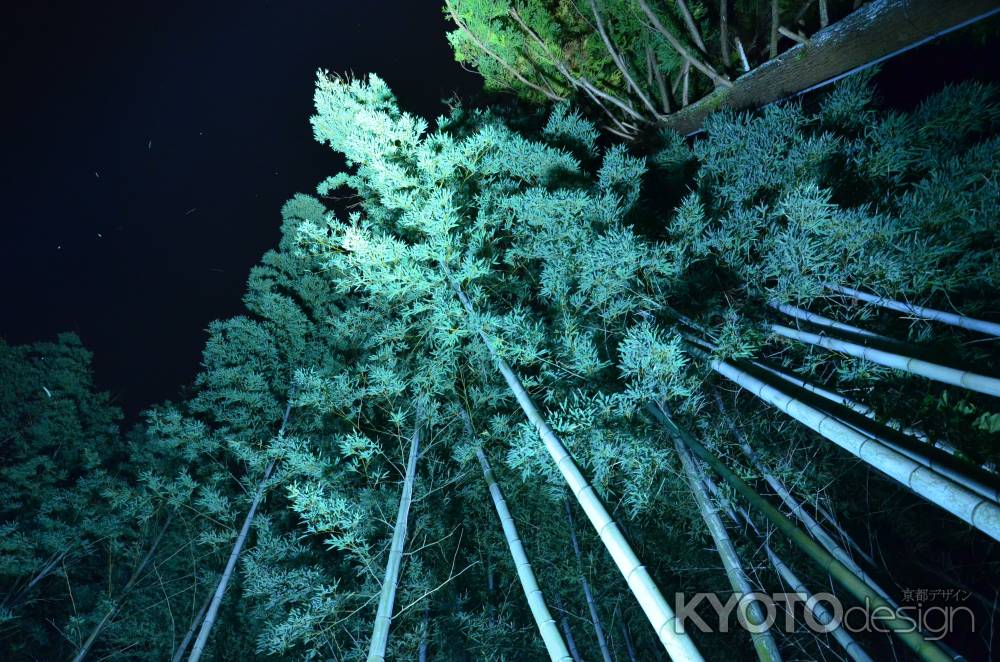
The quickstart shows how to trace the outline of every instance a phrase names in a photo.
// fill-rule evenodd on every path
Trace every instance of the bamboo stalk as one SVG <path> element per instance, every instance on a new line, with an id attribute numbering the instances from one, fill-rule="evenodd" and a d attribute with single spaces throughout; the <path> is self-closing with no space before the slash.
<path id="1" fill-rule="evenodd" d="M 763 465 L 758 456 L 731 419 L 719 394 L 714 391 L 716 402 L 730 431 L 736 438 L 744 455 L 753 467 L 767 483 L 795 517 L 804 525 L 806 529 L 827 551 L 873 589 L 893 607 L 897 606 L 895 600 L 871 577 L 861 567 L 842 546 L 837 543 L 809 513 L 800 501 L 795 498 L 778 478 Z"/>
<path id="2" fill-rule="evenodd" d="M 931 379 L 940 382 L 962 387 L 996 397 L 1000 397 L 1000 379 L 953 368 L 930 362 L 829 337 L 793 329 L 775 324 L 770 327 L 776 334 L 802 342 L 870 361 L 874 363 Z"/>
<path id="3" fill-rule="evenodd" d="M 984 466 L 978 466 L 958 457 L 957 450 L 948 445 L 932 441 L 923 433 L 904 427 L 897 421 L 891 419 L 885 424 L 879 423 L 873 410 L 867 406 L 766 365 L 753 360 L 754 365 L 792 384 L 833 403 L 832 407 L 827 405 L 825 411 L 861 433 L 867 435 L 927 467 L 996 502 L 1000 502 L 1000 484 L 995 473 Z"/>
<path id="4" fill-rule="evenodd" d="M 72 662 L 82 662 L 86 657 L 105 627 L 121 608 L 121 603 L 128 595 L 141 577 L 143 572 L 152 559 L 163 537 L 171 524 L 174 513 L 171 511 L 147 552 L 133 571 L 118 597 L 119 603 L 110 607 L 103 618 L 92 630 L 86 641 L 82 644 L 74 657 Z"/>
<path id="5" fill-rule="evenodd" d="M 691 639 L 680 626 L 672 609 L 659 590 L 645 566 L 641 563 L 620 529 L 576 464 L 559 437 L 548 425 L 532 401 L 520 380 L 503 357 L 497 352 L 493 342 L 483 329 L 478 328 L 477 332 L 529 422 L 535 427 L 547 451 L 601 539 L 653 627 L 660 641 L 672 659 L 676 661 L 688 660 L 699 661 L 703 659 Z M 473 306 L 459 285 L 451 279 L 446 264 L 440 263 L 447 279 L 466 311 L 470 322 L 475 324 L 476 316 Z"/>
<path id="6" fill-rule="evenodd" d="M 828 288 L 844 295 L 884 308 L 926 319 L 931 321 L 935 321 L 996 337 L 1000 337 L 1000 323 L 991 322 L 953 313 L 902 302 L 880 297 L 841 285 L 827 284 Z"/>
<path id="7" fill-rule="evenodd" d="M 555 621 L 546 604 L 514 521 L 502 491 L 485 454 L 481 447 L 476 449 L 476 455 L 481 467 L 486 483 L 505 536 L 525 596 L 550 658 L 566 662 L 573 659 Z M 471 422 L 467 412 L 463 409 L 462 411 L 468 433 L 473 437 Z"/>
<path id="8" fill-rule="evenodd" d="M 911 620 L 896 615 L 888 603 L 798 527 L 767 500 L 754 490 L 695 439 L 673 423 L 658 406 L 650 403 L 647 409 L 671 434 L 682 436 L 686 445 L 760 512 L 769 520 L 818 566 L 829 574 L 858 600 L 889 612 L 888 616 L 879 619 L 920 658 L 928 662 L 947 662 L 951 659 L 935 643 L 928 640 L 916 631 Z"/>
<path id="9" fill-rule="evenodd" d="M 226 592 L 235 567 L 246 541 L 257 510 L 263 497 L 266 485 L 276 464 L 276 460 L 272 460 L 266 468 L 244 520 L 242 526 L 223 572 L 220 578 L 187 662 L 197 662 L 203 653 L 210 634 L 215 623 L 222 600 Z M 289 397 L 278 434 L 279 438 L 283 436 L 290 415 L 294 386 Z"/>
<path id="10" fill-rule="evenodd" d="M 825 627 L 834 621 L 834 616 L 820 601 L 815 600 L 804 584 L 792 570 L 776 553 L 759 530 L 746 510 L 729 502 L 710 477 L 704 476 L 704 481 L 710 492 L 717 499 L 721 500 L 728 515 L 735 524 L 740 524 L 735 511 L 738 511 L 742 519 L 756 534 L 763 544 L 766 555 L 780 578 L 789 585 L 799 599 L 813 615 L 817 623 Z M 872 660 L 841 623 L 828 632 L 854 662 L 874 662 Z"/>
<path id="11" fill-rule="evenodd" d="M 384 662 L 390 626 L 392 621 L 395 598 L 406 540 L 409 513 L 416 476 L 416 465 L 419 449 L 421 419 L 418 405 L 415 425 L 411 440 L 401 496 L 392 538 L 369 648 L 367 662 Z"/>
<path id="12" fill-rule="evenodd" d="M 197 631 L 204 615 L 208 608 L 213 596 L 213 592 L 208 592 L 202 604 L 192 620 L 190 625 L 184 637 L 176 649 L 171 659 L 171 662 L 181 662 L 189 644 Z"/>
<path id="13" fill-rule="evenodd" d="M 739 36 L 735 36 L 735 43 L 740 59 L 744 72 L 749 72 L 751 68 L 744 48 Z"/>
<path id="14" fill-rule="evenodd" d="M 746 389 L 761 399 L 789 415 L 873 467 L 911 489 L 917 494 L 972 525 L 994 539 L 1000 540 L 1000 509 L 998 505 L 850 427 L 837 419 L 785 393 L 727 362 L 710 358 L 710 365 L 715 371 Z"/>
<path id="15" fill-rule="evenodd" d="M 898 342 L 889 337 L 826 317 L 788 304 L 780 303 L 776 301 L 770 301 L 767 305 L 791 317 L 813 324 L 843 331 L 856 335 L 880 339 L 892 342 Z"/>
<path id="16" fill-rule="evenodd" d="M 619 622 L 619 625 L 626 648 L 626 652 L 629 660 L 629 662 L 637 662 L 635 650 L 628 627 L 623 617 Z"/>
<path id="17" fill-rule="evenodd" d="M 557 610 L 561 613 L 560 620 L 560 626 L 564 636 L 571 656 L 574 662 L 581 662 L 581 658 L 576 645 L 574 637 L 572 633 L 563 603 L 558 590 L 554 594 L 554 599 Z"/>
<path id="18" fill-rule="evenodd" d="M 710 533 L 732 589 L 740 598 L 738 608 L 745 623 L 749 623 L 756 627 L 749 628 L 756 655 L 761 662 L 774 662 L 782 659 L 776 642 L 770 630 L 760 630 L 758 626 L 766 622 L 758 601 L 744 599 L 756 592 L 746 575 L 739 557 L 718 512 L 704 490 L 702 471 L 691 457 L 688 449 L 680 435 L 674 435 L 675 447 L 680 458 L 691 492 L 694 497 L 700 514 Z"/>
<path id="19" fill-rule="evenodd" d="M 580 571 L 580 581 L 588 608 L 598 644 L 604 662 L 612 662 L 603 627 L 591 589 L 590 585 L 583 571 L 582 555 L 576 535 L 574 522 L 568 498 L 564 502 L 569 528 L 571 543 Z"/>

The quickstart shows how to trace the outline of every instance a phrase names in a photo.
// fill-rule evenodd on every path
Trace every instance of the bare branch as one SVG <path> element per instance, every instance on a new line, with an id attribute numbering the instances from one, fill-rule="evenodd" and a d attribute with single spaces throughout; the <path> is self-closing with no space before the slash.
<path id="1" fill-rule="evenodd" d="M 715 70 L 692 55 L 669 30 L 667 30 L 645 0 L 637 0 L 640 7 L 652 24 L 653 29 L 660 33 L 685 60 L 712 80 L 719 86 L 726 87 L 731 87 L 733 83 L 718 74 Z"/>

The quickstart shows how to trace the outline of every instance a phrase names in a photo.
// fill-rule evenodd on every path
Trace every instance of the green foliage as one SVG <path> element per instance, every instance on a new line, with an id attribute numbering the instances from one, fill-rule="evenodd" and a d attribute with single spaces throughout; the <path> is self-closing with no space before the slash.
<path id="1" fill-rule="evenodd" d="M 487 343 L 509 362 L 665 592 L 727 589 L 671 444 L 640 412 L 648 400 L 658 401 L 748 481 L 760 478 L 740 449 L 745 441 L 791 492 L 834 510 L 860 539 L 869 521 L 894 550 L 907 540 L 925 556 L 937 552 L 972 583 L 997 570 L 996 554 L 965 529 L 945 519 L 946 541 L 920 524 L 928 509 L 833 446 L 742 396 L 724 416 L 711 405 L 709 360 L 768 361 L 867 403 L 897 429 L 916 424 L 976 464 L 996 466 L 997 412 L 986 398 L 954 395 L 866 362 L 773 338 L 769 322 L 792 324 L 767 305 L 786 302 L 899 339 L 880 346 L 896 351 L 906 339 L 925 342 L 921 351 L 997 369 L 996 358 L 954 333 L 858 304 L 831 291 L 839 283 L 903 300 L 988 313 L 997 282 L 997 107 L 991 87 L 953 86 L 909 114 L 881 112 L 865 81 L 849 79 L 829 94 L 814 114 L 795 104 L 714 116 L 693 144 L 669 134 L 648 162 L 621 145 L 602 146 L 595 125 L 569 105 L 557 105 L 537 132 L 523 132 L 499 112 L 457 110 L 434 125 L 402 111 L 384 81 L 345 79 L 319 74 L 312 125 L 317 139 L 346 157 L 347 170 L 320 183 L 321 196 L 346 188 L 354 198 L 347 214 L 330 211 L 315 197 L 297 194 L 282 207 L 282 240 L 249 274 L 245 314 L 211 323 L 200 373 L 183 401 L 152 406 L 137 429 L 123 435 L 108 397 L 93 390 L 88 355 L 73 336 L 24 348 L 0 344 L 0 491 L 0 635 L 15 641 L 12 658 L 73 654 L 94 625 L 111 615 L 91 654 L 168 659 L 222 572 L 256 491 L 264 495 L 208 645 L 211 659 L 363 659 L 365 655 L 396 513 L 410 433 L 418 424 L 423 435 L 389 650 L 392 659 L 415 659 L 422 644 L 438 659 L 537 659 L 542 653 L 526 606 L 510 587 L 517 575 L 474 460 L 477 448 L 490 455 L 547 598 L 558 592 L 586 660 L 598 657 L 578 579 L 587 576 L 606 626 L 625 618 L 643 660 L 659 645 L 641 620 L 595 533 L 579 518 L 580 563 L 570 551 L 564 480 L 495 368 Z M 556 54 L 597 81 L 622 86 L 574 3 L 518 3 L 518 12 L 550 45 L 544 53 L 520 36 L 505 2 L 455 2 L 469 26 L 489 25 L 490 43 L 561 90 L 551 69 Z M 635 10 L 604 1 L 599 6 L 617 42 L 644 57 L 648 34 L 628 32 Z M 738 550 L 762 588 L 776 587 L 757 538 L 734 527 Z M 658 208 L 648 185 L 656 170 L 672 172 L 684 186 L 676 210 Z M 698 638 L 704 651 L 740 658 L 751 650 L 737 634 Z M 826 645 L 799 632 L 782 645 L 816 658 Z M 462 31 L 450 37 L 460 57 L 480 58 Z M 692 1 L 696 21 L 706 27 L 710 12 Z M 147 568 L 139 562 L 156 539 L 158 550 Z M 791 552 L 776 535 L 769 540 L 782 554 Z M 825 585 L 825 575 L 810 573 L 810 586 Z M 976 570 L 959 565 L 971 553 Z M 900 572 L 914 573 L 906 554 Z"/>

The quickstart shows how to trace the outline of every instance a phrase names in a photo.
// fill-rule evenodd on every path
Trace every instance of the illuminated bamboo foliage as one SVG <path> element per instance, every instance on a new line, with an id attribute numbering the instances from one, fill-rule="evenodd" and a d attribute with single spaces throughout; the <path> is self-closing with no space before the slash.
<path id="1" fill-rule="evenodd" d="M 997 217 L 1000 110 L 995 89 L 975 82 L 949 86 L 906 112 L 882 110 L 865 74 L 846 79 L 805 107 L 795 102 L 707 116 L 694 140 L 647 130 L 700 112 L 701 98 L 732 99 L 801 53 L 806 64 L 850 18 L 849 3 L 761 3 L 749 34 L 745 3 L 590 1 L 564 3 L 557 24 L 547 3 L 447 1 L 458 51 L 477 57 L 475 67 L 558 104 L 545 113 L 455 105 L 434 123 L 403 111 L 383 80 L 318 74 L 312 130 L 345 167 L 281 209 L 281 240 L 249 274 L 244 313 L 210 324 L 200 372 L 176 402 L 155 405 L 126 433 L 110 398 L 96 390 L 79 339 L 0 348 L 0 642 L 10 659 L 257 659 L 665 659 L 822 659 L 831 643 L 804 626 L 775 637 L 679 630 L 684 614 L 665 597 L 818 589 L 830 579 L 880 619 L 890 609 L 895 633 L 922 660 L 955 656 L 912 629 L 892 594 L 923 578 L 969 588 L 988 584 L 1000 571 L 996 462 L 1000 414 L 991 390 L 1000 359 L 990 339 L 968 337 L 969 316 L 994 324 L 1000 233 Z M 976 629 L 945 634 L 971 660 L 995 656 L 979 625 L 996 616 L 988 596 L 976 596 Z M 893 640 L 839 630 L 834 640 L 855 661 L 889 657 Z M 636 146 L 616 141 L 567 100 L 587 98 L 613 133 L 648 136 Z M 664 435 L 651 428 L 642 413 L 650 401 L 669 409 Z M 747 393 L 713 407 L 715 389 Z M 776 34 L 778 63 L 762 66 Z M 718 508 L 742 520 L 727 530 Z M 715 487 L 701 463 L 726 480 Z M 591 526 L 574 526 L 579 505 Z M 751 482 L 778 496 L 772 505 Z"/>

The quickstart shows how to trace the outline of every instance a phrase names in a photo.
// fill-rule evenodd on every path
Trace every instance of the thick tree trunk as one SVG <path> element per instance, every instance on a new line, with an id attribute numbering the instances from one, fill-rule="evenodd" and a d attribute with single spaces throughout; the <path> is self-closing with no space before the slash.
<path id="1" fill-rule="evenodd" d="M 870 587 L 824 549 L 767 500 L 759 494 L 695 439 L 678 426 L 654 403 L 649 403 L 647 409 L 664 427 L 673 436 L 680 436 L 695 455 L 704 461 L 759 512 L 764 516 L 816 564 L 860 601 L 887 614 L 880 622 L 887 627 L 921 659 L 930 662 L 947 662 L 952 659 L 936 644 L 914 630 L 912 621 L 896 616 L 890 605 Z"/>
<path id="2" fill-rule="evenodd" d="M 716 372 L 738 384 L 769 404 L 784 412 L 875 468 L 913 490 L 916 494 L 939 506 L 979 529 L 996 540 L 1000 540 L 1000 506 L 983 497 L 850 427 L 839 420 L 765 383 L 754 376 L 725 361 L 710 358 L 710 365 Z"/>
<path id="3" fill-rule="evenodd" d="M 641 563 L 620 529 L 576 464 L 559 437 L 548 425 L 534 404 L 520 380 L 503 357 L 499 355 L 491 339 L 480 327 L 477 332 L 529 421 L 536 429 L 550 456 L 601 539 L 653 627 L 659 639 L 672 659 L 698 661 L 703 659 L 689 636 L 681 630 L 674 613 L 645 566 Z M 442 268 L 449 282 L 468 314 L 470 322 L 475 323 L 476 313 L 470 301 L 458 284 L 451 280 L 446 264 L 442 263 Z"/>
<path id="4" fill-rule="evenodd" d="M 416 476 L 416 463 L 419 452 L 421 419 L 418 411 L 414 431 L 412 436 L 397 516 L 395 523 L 378 606 L 369 649 L 368 662 L 384 662 L 394 606 L 397 587 L 406 540 L 409 513 Z"/>
<path id="5" fill-rule="evenodd" d="M 664 121 L 666 127 L 687 135 L 698 131 L 709 114 L 721 108 L 741 109 L 758 107 L 820 87 L 854 71 L 862 69 L 997 12 L 996 0 L 872 0 L 841 20 L 814 34 L 807 44 L 797 45 L 772 60 L 737 79 L 731 87 L 720 88 L 691 106 L 672 115 Z"/>
<path id="6" fill-rule="evenodd" d="M 740 559 L 716 508 L 704 488 L 702 471 L 691 457 L 688 449 L 680 435 L 674 435 L 674 443 L 700 514 L 709 531 L 733 591 L 740 596 L 739 610 L 745 623 L 758 626 L 766 621 L 758 601 L 744 601 L 743 597 L 752 595 L 755 591 L 744 570 Z M 771 631 L 749 628 L 757 657 L 762 662 L 774 662 L 783 659 Z"/>
<path id="7" fill-rule="evenodd" d="M 555 621 L 547 606 L 504 496 L 482 448 L 477 448 L 476 453 L 496 511 L 502 527 L 525 596 L 548 653 L 551 659 L 568 662 L 573 659 Z"/>

